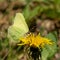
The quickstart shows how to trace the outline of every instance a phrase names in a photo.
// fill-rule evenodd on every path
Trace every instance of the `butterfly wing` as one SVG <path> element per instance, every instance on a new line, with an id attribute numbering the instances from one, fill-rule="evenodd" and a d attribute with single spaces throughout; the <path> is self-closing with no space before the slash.
<path id="1" fill-rule="evenodd" d="M 23 35 L 29 31 L 28 27 L 25 21 L 24 17 L 21 13 L 17 13 L 14 19 L 14 21 L 13 25 L 8 28 L 8 37 L 13 41 L 20 41 L 18 39 L 23 36 Z"/>

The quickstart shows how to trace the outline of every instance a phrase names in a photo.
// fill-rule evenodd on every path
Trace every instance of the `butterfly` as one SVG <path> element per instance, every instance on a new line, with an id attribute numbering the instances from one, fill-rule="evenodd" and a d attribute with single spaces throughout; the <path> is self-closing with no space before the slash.
<path id="1" fill-rule="evenodd" d="M 29 30 L 28 26 L 22 13 L 16 13 L 16 15 L 14 19 L 13 18 L 14 22 L 8 29 L 8 38 L 11 38 L 9 39 L 16 42 L 20 41 L 18 39 L 23 36 L 25 35 L 23 34 L 26 34 Z"/>

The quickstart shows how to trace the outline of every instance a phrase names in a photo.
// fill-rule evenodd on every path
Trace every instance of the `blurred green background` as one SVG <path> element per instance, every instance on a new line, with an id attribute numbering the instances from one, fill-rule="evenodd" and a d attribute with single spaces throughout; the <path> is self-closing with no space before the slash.
<path id="1" fill-rule="evenodd" d="M 14 43 L 9 42 L 9 39 L 7 37 L 8 31 L 8 27 L 12 25 L 13 21 L 13 19 L 16 13 L 20 12 L 23 13 L 23 14 L 30 29 L 31 31 L 31 27 L 34 26 L 35 26 L 35 24 L 39 27 L 44 27 L 42 28 L 41 29 L 41 33 L 43 30 L 42 36 L 44 36 L 48 34 L 50 32 L 56 31 L 57 35 L 56 39 L 57 39 L 58 50 L 56 54 L 53 56 L 51 60 L 60 60 L 60 0 L 0 0 L 0 60 L 22 60 L 21 57 L 23 54 L 21 52 L 23 48 L 21 47 L 19 47 Z M 53 34 L 55 35 L 54 32 Z M 24 60 L 26 60 L 25 58 Z"/>

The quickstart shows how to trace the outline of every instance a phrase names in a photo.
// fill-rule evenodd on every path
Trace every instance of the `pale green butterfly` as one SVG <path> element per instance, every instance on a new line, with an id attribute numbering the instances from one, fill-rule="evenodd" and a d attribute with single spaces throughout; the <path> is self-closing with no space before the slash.
<path id="1" fill-rule="evenodd" d="M 23 36 L 25 35 L 23 34 L 26 34 L 29 30 L 24 17 L 22 14 L 23 13 L 16 13 L 16 16 L 15 16 L 13 25 L 8 28 L 8 36 L 12 42 L 13 41 L 18 42 L 19 40 L 18 39 Z"/>

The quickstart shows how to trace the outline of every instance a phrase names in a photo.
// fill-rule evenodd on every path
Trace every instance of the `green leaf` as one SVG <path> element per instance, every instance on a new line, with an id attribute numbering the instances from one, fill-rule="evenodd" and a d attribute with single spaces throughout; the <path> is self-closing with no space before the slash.
<path id="1" fill-rule="evenodd" d="M 57 36 L 55 34 L 57 33 L 53 34 L 53 33 L 54 32 L 50 33 L 45 37 L 49 39 L 50 39 L 55 42 L 57 41 Z"/>
<path id="2" fill-rule="evenodd" d="M 53 45 L 46 45 L 45 48 L 42 49 L 42 54 L 41 52 L 42 56 L 42 58 L 41 56 L 42 60 L 48 60 L 48 58 L 50 58 L 56 53 L 57 49 L 57 44 L 56 37 L 53 33 L 49 33 L 46 37 L 54 42 Z"/>
<path id="3" fill-rule="evenodd" d="M 30 14 L 29 21 L 31 19 L 41 12 L 41 10 L 42 10 L 40 6 L 38 6 L 32 10 Z"/>
<path id="4" fill-rule="evenodd" d="M 47 9 L 49 10 L 45 10 L 47 11 L 45 12 L 47 16 L 48 17 L 52 18 L 56 18 L 57 16 L 57 12 L 53 9 Z M 52 15 L 51 16 L 51 14 L 52 14 Z"/>
<path id="5" fill-rule="evenodd" d="M 14 19 L 14 21 L 13 25 L 9 27 L 8 32 L 8 36 L 10 39 L 10 40 L 18 42 L 19 40 L 18 39 L 23 36 L 23 35 L 29 31 L 28 27 L 22 14 L 21 13 L 17 13 Z"/>
<path id="6" fill-rule="evenodd" d="M 30 15 L 30 11 L 31 12 L 29 8 L 29 5 L 27 5 L 23 11 L 23 14 L 26 20 L 26 22 L 27 22 Z"/>
<path id="7" fill-rule="evenodd" d="M 25 18 L 28 25 L 30 25 L 30 22 L 32 19 L 33 18 L 38 14 L 42 12 L 43 8 L 42 9 L 40 5 L 36 6 L 33 10 L 30 10 L 29 4 L 28 6 L 26 6 L 25 10 L 24 8 L 23 14 Z"/>
<path id="8" fill-rule="evenodd" d="M 40 54 L 42 54 L 41 58 L 43 59 L 41 60 L 47 60 L 47 55 L 48 57 L 49 53 L 46 49 L 47 48 L 43 48 L 42 53 Z"/>

